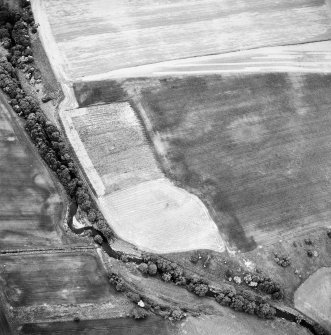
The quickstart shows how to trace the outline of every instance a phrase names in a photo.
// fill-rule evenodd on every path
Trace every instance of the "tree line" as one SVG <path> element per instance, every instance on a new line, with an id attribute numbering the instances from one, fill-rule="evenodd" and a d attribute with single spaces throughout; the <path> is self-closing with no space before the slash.
<path id="1" fill-rule="evenodd" d="M 216 288 L 210 286 L 208 282 L 204 279 L 195 275 L 191 275 L 185 272 L 182 267 L 159 256 L 155 255 L 145 254 L 143 257 L 143 261 L 137 268 L 145 275 L 155 276 L 159 275 L 164 282 L 172 282 L 176 285 L 182 286 L 196 295 L 201 297 L 206 296 L 213 297 L 220 305 L 229 307 L 237 311 L 243 312 L 256 315 L 261 318 L 270 319 L 274 318 L 276 311 L 269 303 L 267 298 L 258 296 L 251 291 L 243 289 L 237 290 L 232 286 L 228 285 L 221 285 Z M 275 293 L 271 289 L 270 294 Z M 275 298 L 280 298 L 277 296 L 272 296 Z M 123 289 L 123 285 L 121 285 L 121 289 Z"/>
<path id="2" fill-rule="evenodd" d="M 32 53 L 30 34 L 36 33 L 37 29 L 31 8 L 30 2 L 24 0 L 22 3 L 22 12 L 16 12 L 11 10 L 6 6 L 0 6 L 0 41 L 2 45 L 8 52 L 7 56 L 0 59 L 0 87 L 10 98 L 9 102 L 13 109 L 18 115 L 26 120 L 25 128 L 41 156 L 52 171 L 54 171 L 69 197 L 78 204 L 90 222 L 96 225 L 97 229 L 102 232 L 107 239 L 111 239 L 114 235 L 107 223 L 102 214 L 97 208 L 91 197 L 88 189 L 80 177 L 75 163 L 71 156 L 70 151 L 66 145 L 63 136 L 58 128 L 46 118 L 36 99 L 25 92 L 21 85 L 16 72 L 19 69 L 32 75 L 37 70 Z"/>
<path id="3" fill-rule="evenodd" d="M 17 69 L 21 70 L 31 76 L 36 75 L 37 71 L 32 52 L 30 34 L 36 33 L 37 29 L 29 1 L 22 0 L 22 12 L 11 11 L 7 6 L 0 6 L 0 41 L 2 45 L 8 52 L 8 56 L 0 58 L 0 87 L 8 95 L 10 104 L 15 112 L 26 121 L 25 128 L 38 151 L 43 159 L 49 167 L 57 176 L 69 197 L 76 202 L 91 223 L 95 224 L 97 228 L 109 241 L 114 236 L 112 231 L 91 197 L 88 189 L 79 175 L 77 167 L 66 144 L 60 129 L 46 118 L 36 99 L 24 91 L 17 76 Z M 176 285 L 184 286 L 197 296 L 212 296 L 220 305 L 231 307 L 235 310 L 257 315 L 262 318 L 273 318 L 276 310 L 264 299 L 247 290 L 238 291 L 229 285 L 221 289 L 214 289 L 202 278 L 186 274 L 180 266 L 155 255 L 143 255 L 143 262 L 139 265 L 139 269 L 144 275 L 159 276 L 166 282 L 172 282 Z M 177 308 L 171 310 L 155 306 L 145 299 L 144 306 L 159 315 L 176 320 L 183 318 L 184 313 Z M 127 288 L 123 280 L 113 273 L 110 277 L 110 281 L 118 291 L 125 292 L 132 301 L 138 303 L 142 298 Z M 266 292 L 273 294 L 277 291 L 271 282 L 259 281 L 261 287 L 265 287 Z M 140 307 L 133 311 L 133 317 L 140 318 L 145 316 Z"/>

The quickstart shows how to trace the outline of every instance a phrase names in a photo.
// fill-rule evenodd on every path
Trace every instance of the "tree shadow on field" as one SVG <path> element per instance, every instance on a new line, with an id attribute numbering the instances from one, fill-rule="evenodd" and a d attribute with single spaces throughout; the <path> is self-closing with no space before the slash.
<path id="1" fill-rule="evenodd" d="M 234 246 L 238 249 L 243 252 L 248 252 L 254 250 L 257 246 L 257 245 L 253 237 L 247 237 L 245 232 L 237 216 L 236 215 L 232 205 L 227 196 L 221 191 L 217 191 L 213 196 L 213 202 L 216 209 L 224 214 L 229 217 L 229 221 L 225 224 L 218 222 L 216 222 L 220 232 L 226 235 L 231 246 Z"/>
<path id="2" fill-rule="evenodd" d="M 73 84 L 74 93 L 80 108 L 87 107 L 91 105 L 99 104 L 103 104 L 126 101 L 128 98 L 126 93 L 123 89 L 121 85 L 117 82 L 113 80 L 108 81 L 94 82 L 83 83 L 79 82 Z"/>

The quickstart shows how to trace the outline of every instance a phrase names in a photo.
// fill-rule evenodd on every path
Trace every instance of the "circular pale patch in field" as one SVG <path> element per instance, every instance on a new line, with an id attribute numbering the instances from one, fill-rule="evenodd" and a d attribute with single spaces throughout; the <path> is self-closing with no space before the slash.
<path id="1" fill-rule="evenodd" d="M 256 143 L 260 142 L 263 138 L 266 132 L 263 125 L 262 126 L 261 118 L 257 116 L 245 116 L 232 122 L 228 127 L 228 129 L 233 140 L 238 143 Z"/>
<path id="2" fill-rule="evenodd" d="M 42 174 L 36 174 L 34 177 L 34 183 L 39 187 L 45 189 L 47 189 L 49 186 L 46 179 L 45 178 Z"/>
<path id="3" fill-rule="evenodd" d="M 321 324 L 331 332 L 331 268 L 325 267 L 318 270 L 307 279 L 296 291 L 294 297 L 294 302 L 296 308 L 310 317 Z"/>
<path id="4" fill-rule="evenodd" d="M 217 228 L 210 216 L 206 208 L 200 199 L 184 190 L 177 187 L 165 179 L 159 179 L 157 180 L 145 182 L 124 190 L 116 192 L 100 198 L 100 207 L 107 220 L 118 236 L 144 250 L 161 253 L 177 252 L 198 249 L 208 249 L 220 252 L 224 250 L 224 245 Z"/>

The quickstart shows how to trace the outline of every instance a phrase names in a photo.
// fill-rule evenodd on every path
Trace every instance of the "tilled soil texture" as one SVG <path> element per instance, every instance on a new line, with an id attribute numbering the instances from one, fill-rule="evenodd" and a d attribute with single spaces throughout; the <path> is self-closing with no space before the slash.
<path id="1" fill-rule="evenodd" d="M 331 100 L 330 96 L 331 76 L 319 74 L 304 75 L 296 74 L 267 74 L 243 75 L 239 75 L 128 80 L 122 83 L 143 117 L 166 174 L 187 189 L 197 194 L 208 204 L 221 232 L 232 245 L 243 251 L 253 250 L 257 244 L 270 244 L 294 234 L 298 236 L 312 229 L 328 225 L 330 221 L 330 173 L 330 135 L 331 119 L 329 111 Z"/>
<path id="2" fill-rule="evenodd" d="M 128 102 L 101 105 L 61 112 L 60 117 L 68 137 L 80 163 L 98 199 L 98 204 L 108 223 L 118 236 L 144 250 L 160 253 L 164 253 L 197 249 L 212 249 L 220 252 L 224 250 L 224 244 L 220 237 L 216 226 L 203 203 L 195 196 L 177 187 L 165 178 L 160 170 L 151 145 L 147 138 L 138 118 Z"/>
<path id="3" fill-rule="evenodd" d="M 115 335 L 162 335 L 167 335 L 176 334 L 175 327 L 170 324 L 170 322 L 154 316 L 151 316 L 144 320 L 137 320 L 126 318 L 102 320 L 82 320 L 78 322 L 72 321 L 57 323 L 59 322 L 50 323 L 28 324 L 23 326 L 20 334 L 29 335 L 56 334 L 74 335 L 78 334 L 101 335 L 106 335 L 110 334 Z"/>
<path id="4" fill-rule="evenodd" d="M 9 335 L 13 334 L 11 330 L 5 314 L 2 307 L 0 307 L 0 334 Z"/>
<path id="5" fill-rule="evenodd" d="M 64 205 L 49 173 L 44 166 L 29 142 L 26 135 L 23 134 L 17 119 L 12 112 L 2 96 L 0 96 L 0 190 L 0 249 L 4 250 L 13 249 L 22 249 L 52 247 L 60 247 L 62 243 L 61 237 L 62 233 L 59 224 L 63 218 Z"/>
<path id="6" fill-rule="evenodd" d="M 52 305 L 71 304 L 94 303 L 105 303 L 117 298 L 112 296 L 120 294 L 111 287 L 101 264 L 97 257 L 96 253 L 89 252 L 81 253 L 76 252 L 64 253 L 57 253 L 53 252 L 48 254 L 25 254 L 23 258 L 20 254 L 12 255 L 1 255 L 0 260 L 2 265 L 0 275 L 1 280 L 0 285 L 7 301 L 12 307 L 19 307 L 36 306 L 45 304 Z"/>
<path id="7" fill-rule="evenodd" d="M 70 111 L 66 111 L 65 114 L 70 114 L 73 124 L 85 148 L 94 168 L 101 179 L 105 187 L 105 192 L 108 193 L 127 188 L 140 183 L 146 181 L 162 178 L 162 174 L 158 167 L 153 155 L 150 145 L 147 140 L 139 121 L 134 112 L 128 103 L 121 103 L 117 104 L 96 106 L 89 108 Z"/>

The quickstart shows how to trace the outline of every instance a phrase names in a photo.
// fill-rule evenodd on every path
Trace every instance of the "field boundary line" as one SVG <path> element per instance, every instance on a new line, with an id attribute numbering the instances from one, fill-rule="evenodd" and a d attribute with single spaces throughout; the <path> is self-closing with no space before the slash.
<path id="1" fill-rule="evenodd" d="M 76 246 L 78 247 L 60 248 L 56 248 L 36 249 L 20 249 L 6 250 L 2 250 L 0 251 L 0 255 L 4 255 L 13 254 L 13 255 L 18 254 L 22 254 L 41 253 L 46 253 L 59 252 L 68 253 L 76 251 L 93 250 L 97 248 L 93 246 L 80 246 L 82 247 Z"/>

